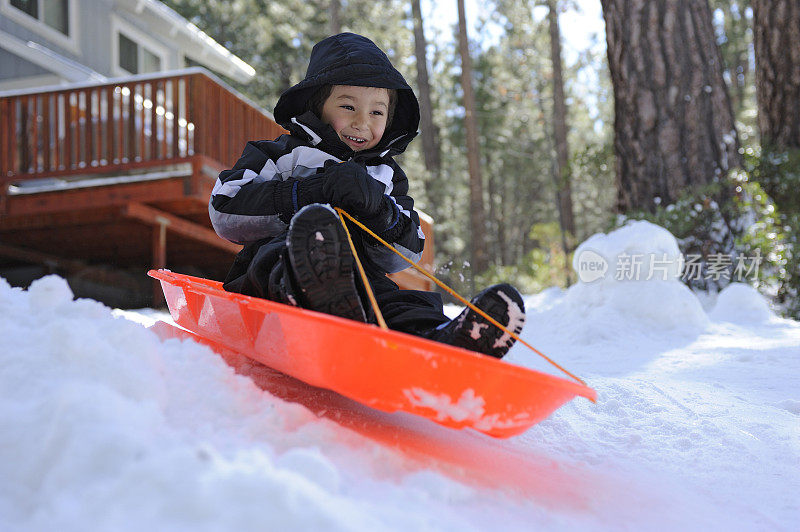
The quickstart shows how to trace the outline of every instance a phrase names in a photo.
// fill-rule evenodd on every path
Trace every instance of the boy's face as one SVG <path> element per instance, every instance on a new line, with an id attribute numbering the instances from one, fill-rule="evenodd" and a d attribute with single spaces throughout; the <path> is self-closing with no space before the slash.
<path id="1" fill-rule="evenodd" d="M 343 142 L 355 151 L 359 151 L 371 148 L 377 145 L 385 131 L 389 106 L 389 91 L 384 88 L 340 85 L 335 85 L 323 105 L 321 120 L 325 123 L 331 125 Z"/>

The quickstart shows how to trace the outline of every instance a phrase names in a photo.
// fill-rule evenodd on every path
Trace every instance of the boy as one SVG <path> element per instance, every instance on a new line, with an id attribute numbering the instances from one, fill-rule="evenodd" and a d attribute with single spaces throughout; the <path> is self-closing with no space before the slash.
<path id="1" fill-rule="evenodd" d="M 221 172 L 213 190 L 209 206 L 211 221 L 218 235 L 246 246 L 237 256 L 224 284 L 224 289 L 361 321 L 368 321 L 361 278 L 354 274 L 354 259 L 337 214 L 331 207 L 341 207 L 414 262 L 420 260 L 425 238 L 408 192 L 408 180 L 392 156 L 402 153 L 416 134 L 420 112 L 415 94 L 384 53 L 368 38 L 346 32 L 325 39 L 314 46 L 305 79 L 282 94 L 274 110 L 275 121 L 291 132 L 273 141 L 250 141 L 233 169 Z M 452 321 L 443 314 L 441 295 L 433 292 L 401 290 L 385 274 L 403 270 L 407 263 L 355 226 L 350 231 L 386 324 L 391 328 L 501 358 L 515 341 L 468 308 Z M 524 322 L 524 304 L 516 289 L 503 283 L 486 289 L 472 301 L 479 308 L 518 334 Z"/>

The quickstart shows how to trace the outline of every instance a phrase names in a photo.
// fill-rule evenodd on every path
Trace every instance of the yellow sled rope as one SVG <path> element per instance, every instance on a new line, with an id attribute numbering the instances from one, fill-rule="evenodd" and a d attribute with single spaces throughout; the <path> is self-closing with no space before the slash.
<path id="1" fill-rule="evenodd" d="M 353 243 L 345 218 L 351 221 L 364 231 L 403 259 L 415 269 L 469 308 L 525 346 L 567 375 L 582 385 L 587 386 L 584 381 L 522 339 L 513 332 L 467 300 L 444 283 L 409 259 L 363 224 L 339 207 L 333 207 L 340 215 L 340 220 L 348 237 L 348 241 L 352 251 L 361 277 L 378 322 L 381 328 L 388 329 L 380 311 L 364 270 Z M 595 399 L 589 399 L 594 403 Z"/>

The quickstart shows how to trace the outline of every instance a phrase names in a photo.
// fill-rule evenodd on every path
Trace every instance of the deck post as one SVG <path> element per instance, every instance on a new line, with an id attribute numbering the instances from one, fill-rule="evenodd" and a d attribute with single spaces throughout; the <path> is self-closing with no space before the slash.
<path id="1" fill-rule="evenodd" d="M 164 217 L 157 217 L 156 220 L 157 223 L 153 225 L 152 255 L 153 261 L 152 265 L 153 269 L 160 269 L 166 267 L 166 241 L 167 227 L 170 223 L 168 219 Z M 164 300 L 160 282 L 157 280 L 153 280 L 153 309 L 164 304 Z"/>

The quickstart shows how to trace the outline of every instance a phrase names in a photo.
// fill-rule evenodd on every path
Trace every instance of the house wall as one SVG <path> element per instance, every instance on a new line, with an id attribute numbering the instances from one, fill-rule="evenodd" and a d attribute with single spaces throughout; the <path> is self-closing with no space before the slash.
<path id="1" fill-rule="evenodd" d="M 122 32 L 149 50 L 161 59 L 161 70 L 184 68 L 183 52 L 170 23 L 146 9 L 137 14 L 135 2 L 116 2 L 112 0 L 70 0 L 70 36 L 66 36 L 10 5 L 10 0 L 0 0 L 0 30 L 24 42 L 33 41 L 66 58 L 77 62 L 106 77 L 117 77 L 129 74 L 117 65 L 118 40 L 117 33 Z M 0 90 L 9 89 L 13 79 L 17 89 L 29 79 L 28 87 L 42 86 L 45 79 L 50 83 L 68 81 L 37 65 L 0 47 Z"/>
<path id="2" fill-rule="evenodd" d="M 0 81 L 21 78 L 37 76 L 43 76 L 51 73 L 47 70 L 34 64 L 3 49 L 0 49 Z"/>
<path id="3" fill-rule="evenodd" d="M 0 0 L 0 30 L 24 42 L 30 41 L 40 44 L 61 55 L 75 61 L 82 62 L 80 58 L 82 46 L 80 35 L 81 20 L 85 20 L 86 14 L 82 10 L 90 8 L 92 4 L 104 2 L 95 0 L 70 0 L 70 10 L 69 15 L 70 35 L 66 35 L 52 28 L 12 6 L 9 0 Z M 0 65 L 0 71 L 6 68 L 5 57 Z"/>

